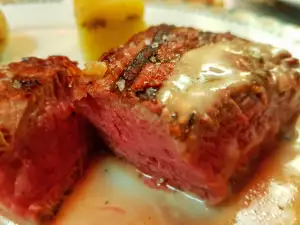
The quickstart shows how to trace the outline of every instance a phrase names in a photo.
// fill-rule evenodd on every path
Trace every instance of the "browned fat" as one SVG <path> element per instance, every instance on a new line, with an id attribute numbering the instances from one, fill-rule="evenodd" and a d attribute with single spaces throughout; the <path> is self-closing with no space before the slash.
<path id="1" fill-rule="evenodd" d="M 212 107 L 229 94 L 229 87 L 243 85 L 252 81 L 251 71 L 244 68 L 239 67 L 236 62 L 237 56 L 243 56 L 248 58 L 252 61 L 258 61 L 262 58 L 266 61 L 275 59 L 282 50 L 274 48 L 268 45 L 259 44 L 237 39 L 230 41 L 226 41 L 204 46 L 190 51 L 183 55 L 176 65 L 173 74 L 169 80 L 165 81 L 163 87 L 159 90 L 157 99 L 171 112 L 176 112 L 180 121 L 187 121 L 192 112 L 200 114 L 205 114 L 210 107 Z"/>

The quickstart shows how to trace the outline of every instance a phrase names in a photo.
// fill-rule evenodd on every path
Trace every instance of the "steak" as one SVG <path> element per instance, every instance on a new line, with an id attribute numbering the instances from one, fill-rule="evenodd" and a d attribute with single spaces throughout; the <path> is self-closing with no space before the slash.
<path id="1" fill-rule="evenodd" d="M 299 112 L 300 102 L 299 61 L 291 56 L 289 52 L 266 45 L 245 40 L 228 33 L 214 33 L 188 28 L 165 25 L 159 25 L 135 35 L 125 44 L 104 54 L 98 62 L 88 64 L 84 72 L 86 76 L 81 80 L 81 86 L 87 93 L 84 98 L 78 98 L 76 104 L 78 110 L 94 124 L 103 138 L 118 156 L 124 158 L 134 165 L 142 172 L 151 176 L 159 185 L 166 184 L 185 191 L 193 193 L 210 204 L 217 204 L 226 199 L 238 180 L 252 162 L 260 163 L 259 157 L 274 149 L 280 135 L 292 129 Z"/>
<path id="2" fill-rule="evenodd" d="M 76 83 L 75 78 L 81 73 L 74 63 L 65 57 L 50 57 L 45 60 L 34 58 L 27 58 L 20 62 L 12 63 L 0 69 L 0 204 L 6 215 L 23 219 L 21 224 L 34 223 L 42 223 L 55 214 L 56 209 L 65 193 L 70 190 L 75 181 L 81 177 L 88 158 L 88 152 L 93 146 L 92 136 L 94 132 L 86 119 L 76 113 L 71 100 L 72 96 L 79 93 L 73 92 L 72 85 Z"/>

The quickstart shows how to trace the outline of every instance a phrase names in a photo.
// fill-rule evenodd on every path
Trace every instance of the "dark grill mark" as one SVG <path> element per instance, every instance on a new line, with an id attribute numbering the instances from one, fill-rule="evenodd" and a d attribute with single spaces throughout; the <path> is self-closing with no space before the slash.
<path id="1" fill-rule="evenodd" d="M 143 100 L 152 100 L 156 98 L 156 94 L 158 90 L 157 88 L 151 88 L 153 87 L 149 88 L 145 91 L 140 91 L 136 92 L 136 96 Z"/>
<path id="2" fill-rule="evenodd" d="M 190 117 L 188 121 L 188 128 L 192 127 L 194 125 L 196 118 L 196 112 L 193 112 Z"/>
<path id="3" fill-rule="evenodd" d="M 20 81 L 20 82 L 23 88 L 32 88 L 36 86 L 39 86 L 40 85 L 39 81 L 35 80 L 24 80 Z"/>
<path id="4" fill-rule="evenodd" d="M 182 124 L 181 128 L 182 126 L 182 132 L 183 130 L 182 135 L 183 139 L 185 139 L 188 135 L 190 133 L 191 129 L 194 125 L 196 121 L 196 112 L 192 112 L 188 120 L 189 121 L 187 121 L 183 124 Z"/>
<path id="5" fill-rule="evenodd" d="M 126 82 L 125 85 L 125 89 L 128 89 L 132 85 L 134 81 L 138 76 L 140 72 L 146 63 L 156 61 L 155 55 L 160 45 L 167 42 L 167 38 L 166 38 L 170 33 L 174 26 L 163 26 L 161 30 L 157 32 L 153 39 L 151 44 L 140 51 L 137 56 L 133 61 L 127 68 L 121 77 L 122 80 L 123 78 Z"/>
<path id="6" fill-rule="evenodd" d="M 104 19 L 98 19 L 87 23 L 88 22 L 83 23 L 82 26 L 87 28 L 90 29 L 97 29 L 95 28 L 100 27 L 105 28 L 107 25 L 107 21 Z"/>
<path id="7" fill-rule="evenodd" d="M 5 128 L 1 127 L 3 128 L 0 128 L 0 131 L 4 140 L 2 140 L 6 143 L 4 144 L 9 144 L 8 145 L 12 142 L 12 138 L 13 138 L 9 130 Z M 0 143 L 0 145 L 1 145 L 5 143 Z"/>
<path id="8" fill-rule="evenodd" d="M 125 19 L 128 20 L 133 20 L 138 19 L 141 17 L 139 15 L 133 14 L 131 15 L 130 15 Z"/>
<path id="9" fill-rule="evenodd" d="M 13 87 L 18 89 L 18 88 L 27 90 L 32 89 L 36 87 L 41 85 L 39 81 L 35 79 L 25 79 L 19 80 L 17 79 L 13 81 Z"/>
<path id="10" fill-rule="evenodd" d="M 24 57 L 23 56 L 22 61 L 29 61 L 31 59 L 28 57 Z"/>

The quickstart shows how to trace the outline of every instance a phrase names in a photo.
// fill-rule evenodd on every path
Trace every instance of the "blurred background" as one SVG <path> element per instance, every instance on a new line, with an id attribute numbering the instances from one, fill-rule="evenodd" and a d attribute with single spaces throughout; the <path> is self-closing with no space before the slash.
<path id="1" fill-rule="evenodd" d="M 291 23 L 295 25 L 300 25 L 300 0 L 145 0 L 151 2 L 156 2 L 181 3 L 205 5 L 212 7 L 224 8 L 228 10 L 234 10 L 245 9 L 254 13 L 258 14 L 262 16 L 270 17 L 277 20 L 280 20 L 286 23 Z"/>
<path id="2" fill-rule="evenodd" d="M 260 16 L 271 17 L 269 18 L 273 19 L 299 26 L 300 24 L 300 0 L 144 0 L 147 2 L 155 2 L 171 4 L 193 4 L 194 8 L 196 4 L 200 7 L 206 6 L 221 9 L 232 10 L 236 10 L 245 9 Z M 68 1 L 66 0 L 0 0 L 0 4 L 11 4 L 18 3 L 22 4 L 29 3 L 34 3 L 38 2 L 42 3 L 49 2 L 57 2 Z M 104 0 L 94 0 L 97 1 L 106 1 Z"/>

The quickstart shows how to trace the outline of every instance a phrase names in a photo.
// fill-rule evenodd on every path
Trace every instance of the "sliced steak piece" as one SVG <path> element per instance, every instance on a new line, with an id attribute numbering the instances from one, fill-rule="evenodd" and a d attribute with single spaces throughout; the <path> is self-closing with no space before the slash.
<path id="1" fill-rule="evenodd" d="M 299 60 L 292 58 L 287 51 L 276 49 L 270 46 L 251 42 L 226 33 L 221 34 L 165 25 L 160 25 L 138 34 L 118 49 L 113 49 L 102 57 L 99 62 L 88 66 L 85 72 L 88 76 L 81 83 L 88 93 L 86 97 L 77 102 L 78 107 L 96 126 L 106 141 L 116 153 L 136 166 L 140 170 L 156 179 L 159 185 L 163 182 L 179 189 L 194 193 L 211 204 L 216 204 L 228 197 L 234 181 L 250 162 L 277 142 L 277 135 L 291 128 L 299 111 L 300 103 Z"/>
<path id="2" fill-rule="evenodd" d="M 76 65 L 65 57 L 50 57 L 45 60 L 34 58 L 26 58 L 22 62 L 12 63 L 0 69 L 0 203 L 6 214 L 14 219 L 23 218 L 22 224 L 27 224 L 23 221 L 35 223 L 42 223 L 53 215 L 65 192 L 70 190 L 75 181 L 82 175 L 84 167 L 87 161 L 88 150 L 92 147 L 90 139 L 92 138 L 90 126 L 87 121 L 75 113 L 71 99 L 73 95 L 72 86 L 74 79 L 80 72 Z"/>

